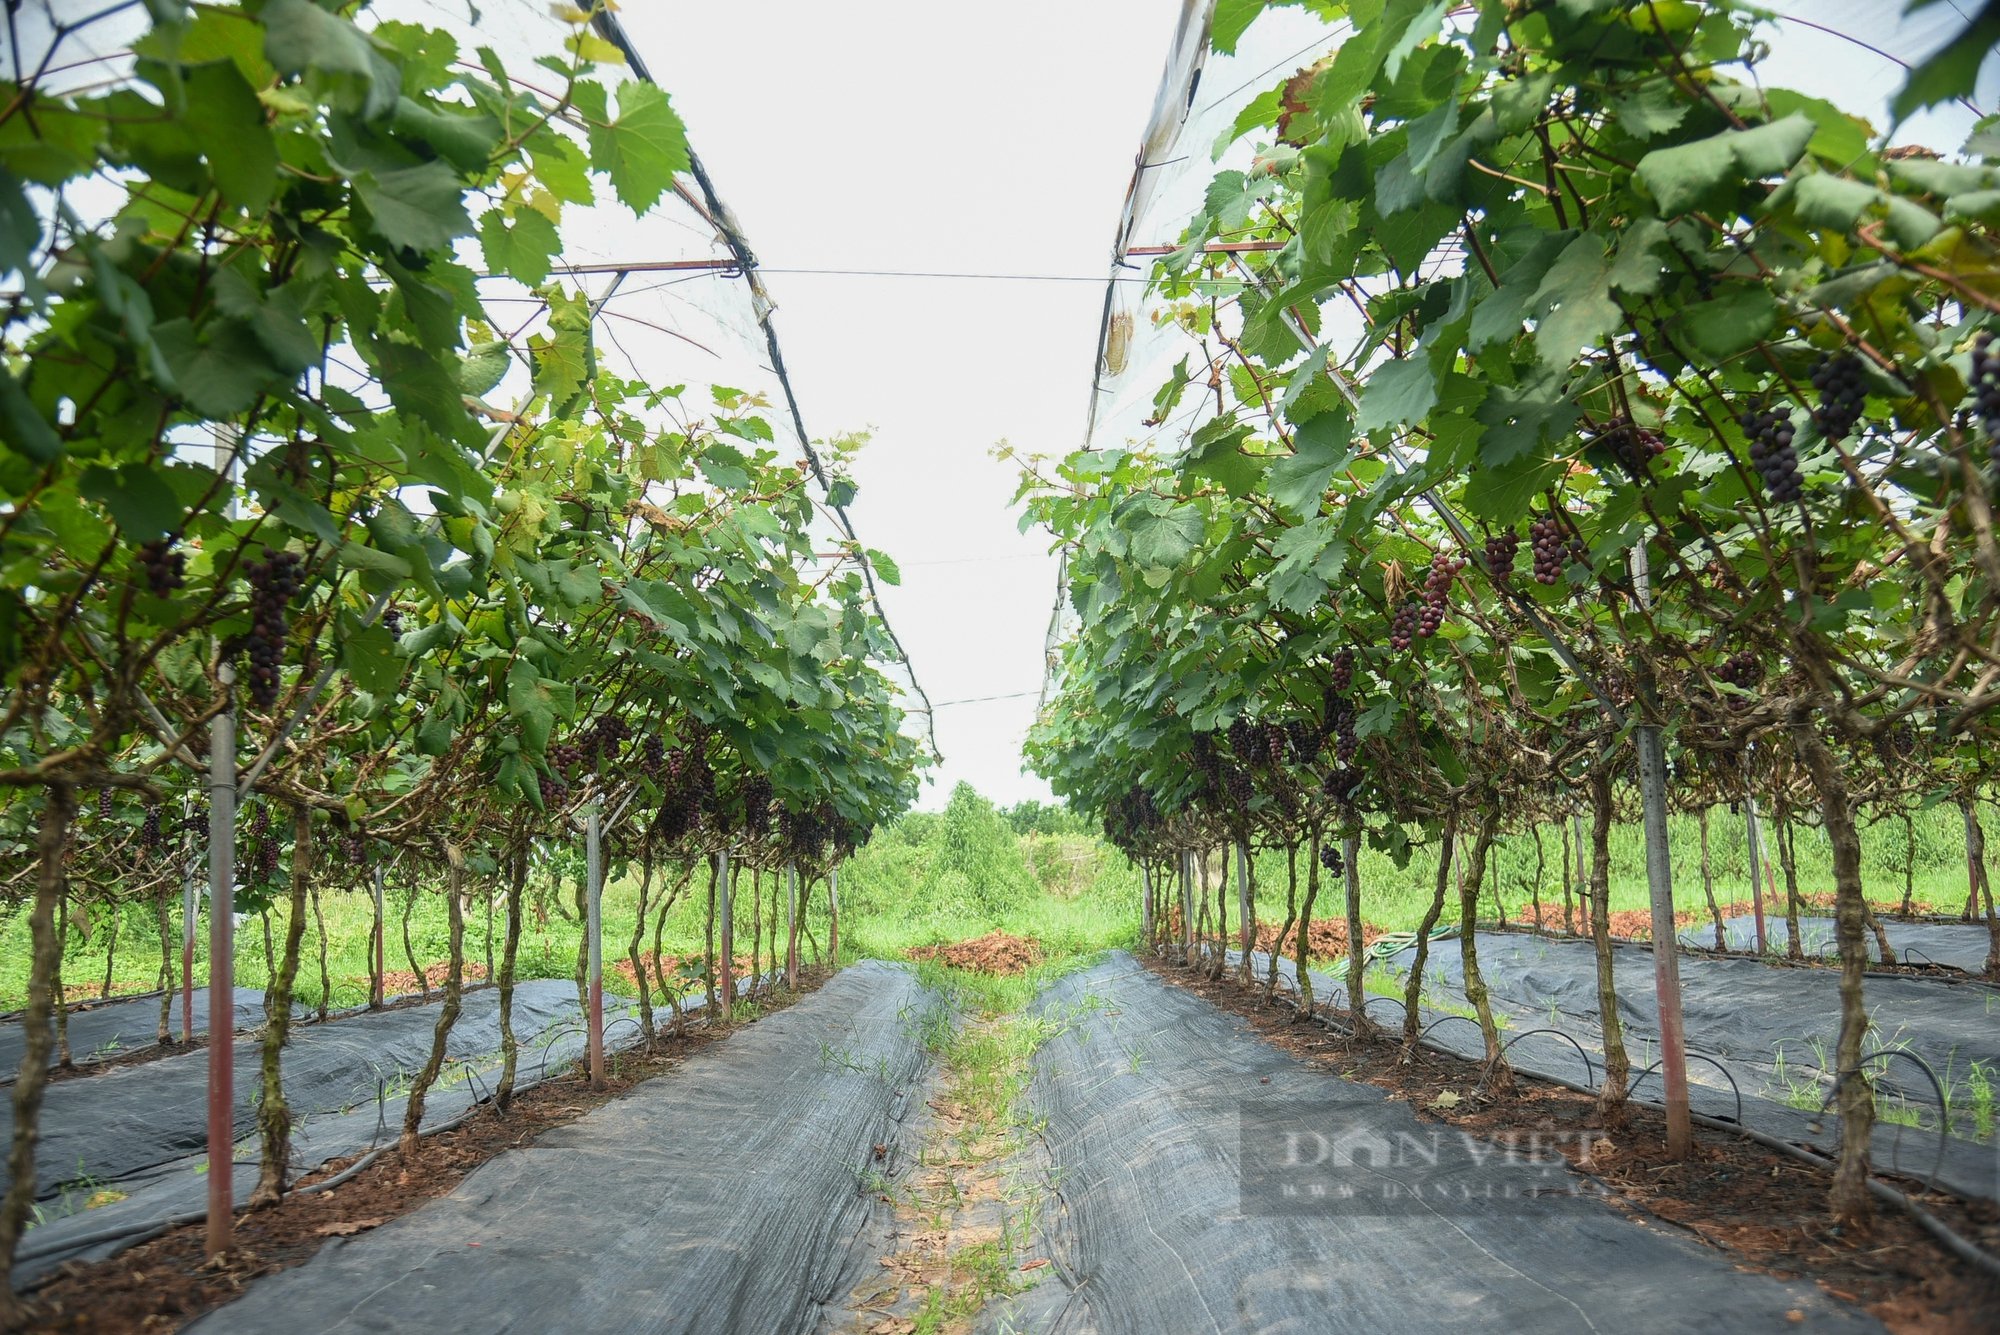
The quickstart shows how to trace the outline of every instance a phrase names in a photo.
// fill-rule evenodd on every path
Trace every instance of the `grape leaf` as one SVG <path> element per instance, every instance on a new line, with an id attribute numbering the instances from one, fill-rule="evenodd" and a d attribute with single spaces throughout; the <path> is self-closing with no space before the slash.
<path id="1" fill-rule="evenodd" d="M 1389 426 L 1420 421 L 1437 402 L 1436 378 L 1426 354 L 1420 350 L 1413 355 L 1383 363 L 1371 372 L 1360 400 L 1356 424 L 1357 429 L 1366 432 Z"/>
<path id="2" fill-rule="evenodd" d="M 1811 119 L 1796 112 L 1781 119 L 1747 129 L 1725 131 L 1716 135 L 1648 153 L 1637 163 L 1637 176 L 1651 193 L 1664 215 L 1674 216 L 1692 209 L 1708 192 L 1729 180 L 1756 179 L 1785 172 L 1803 155 L 1816 129 Z"/>
<path id="3" fill-rule="evenodd" d="M 495 208 L 482 215 L 478 229 L 484 258 L 489 268 L 496 273 L 506 274 L 529 286 L 538 286 L 549 276 L 551 257 L 561 248 L 561 238 L 554 224 L 544 215 L 532 209 L 522 209 L 516 213 L 510 225 L 502 210 Z"/>
<path id="4" fill-rule="evenodd" d="M 687 170 L 690 162 L 684 125 L 671 108 L 666 92 L 651 84 L 628 81 L 618 89 L 618 116 L 609 118 L 603 86 L 584 81 L 575 88 L 575 102 L 590 123 L 588 134 L 593 168 L 607 175 L 619 199 L 639 215 L 652 207 L 671 186 L 675 173 Z"/>
<path id="5" fill-rule="evenodd" d="M 184 70 L 185 100 L 184 125 L 203 152 L 223 200 L 249 214 L 261 214 L 268 208 L 277 186 L 278 153 L 261 101 L 232 62 L 220 61 Z"/>
<path id="6" fill-rule="evenodd" d="M 474 230 L 463 203 L 464 186 L 456 174 L 442 162 L 432 161 L 410 167 L 358 173 L 354 178 L 355 193 L 366 207 L 375 232 L 393 246 L 428 251 L 443 249 L 456 237 Z"/>

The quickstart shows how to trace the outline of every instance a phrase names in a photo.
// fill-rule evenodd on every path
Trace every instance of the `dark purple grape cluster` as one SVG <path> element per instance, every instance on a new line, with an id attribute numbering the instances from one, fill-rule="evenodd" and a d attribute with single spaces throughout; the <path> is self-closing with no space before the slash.
<path id="1" fill-rule="evenodd" d="M 1288 734 L 1283 724 L 1275 720 L 1267 720 L 1258 725 L 1258 752 L 1257 763 L 1266 764 L 1272 767 L 1281 767 L 1285 762 L 1288 750 Z"/>
<path id="2" fill-rule="evenodd" d="M 1981 330 L 1975 335 L 1971 357 L 1971 388 L 1974 400 L 1974 411 L 1981 423 L 1988 439 L 1990 461 L 2000 468 L 2000 353 L 1994 350 L 1995 335 L 1989 330 Z"/>
<path id="3" fill-rule="evenodd" d="M 145 849 L 157 851 L 163 848 L 165 842 L 162 827 L 162 815 L 158 803 L 148 803 L 144 810 L 141 828 L 141 844 Z"/>
<path id="4" fill-rule="evenodd" d="M 1332 692 L 1345 693 L 1351 688 L 1355 664 L 1355 653 L 1351 647 L 1344 647 L 1334 655 L 1329 670 L 1329 688 Z"/>
<path id="5" fill-rule="evenodd" d="M 1788 413 L 1778 408 L 1753 408 L 1742 413 L 1738 420 L 1748 438 L 1751 461 L 1772 501 L 1779 503 L 1790 503 L 1800 500 L 1802 488 L 1794 445 L 1795 431 Z"/>
<path id="6" fill-rule="evenodd" d="M 349 863 L 357 865 L 364 864 L 367 860 L 367 841 L 364 833 L 358 830 L 352 830 L 343 836 L 342 847 L 344 855 Z"/>
<path id="7" fill-rule="evenodd" d="M 1496 579 L 1506 579 L 1513 574 L 1517 561 L 1521 535 L 1509 527 L 1487 538 L 1485 546 L 1485 565 L 1489 573 Z"/>
<path id="8" fill-rule="evenodd" d="M 1400 652 L 1408 650 L 1417 636 L 1420 621 L 1423 615 L 1424 603 L 1416 598 L 1400 603 L 1393 615 L 1389 635 L 1391 648 Z"/>
<path id="9" fill-rule="evenodd" d="M 1851 434 L 1862 413 L 1866 392 L 1861 361 L 1854 353 L 1845 350 L 1822 357 L 1812 371 L 1811 382 L 1820 392 L 1819 403 L 1813 414 L 1813 420 L 1827 441 L 1838 442 Z"/>
<path id="10" fill-rule="evenodd" d="M 1254 782 L 1249 771 L 1239 766 L 1231 766 L 1225 771 L 1224 784 L 1230 800 L 1238 810 L 1247 810 L 1254 795 Z"/>
<path id="11" fill-rule="evenodd" d="M 1357 766 L 1343 766 L 1331 771 L 1325 780 L 1324 789 L 1328 796 L 1341 803 L 1349 802 L 1359 790 L 1363 779 L 1363 773 Z"/>
<path id="12" fill-rule="evenodd" d="M 1717 679 L 1745 690 L 1752 688 L 1762 681 L 1765 669 L 1761 660 L 1753 651 L 1741 650 L 1730 655 L 1714 672 Z"/>
<path id="13" fill-rule="evenodd" d="M 761 774 L 752 774 L 743 783 L 743 797 L 745 812 L 745 828 L 751 835 L 762 835 L 769 826 L 772 795 L 772 786 L 768 777 Z"/>
<path id="14" fill-rule="evenodd" d="M 1203 790 L 1211 792 L 1219 791 L 1221 784 L 1221 758 L 1211 733 L 1194 733 L 1191 738 L 1190 753 L 1190 764 L 1194 771 L 1201 776 Z"/>
<path id="15" fill-rule="evenodd" d="M 1629 420 L 1622 420 L 1610 426 L 1598 439 L 1636 482 L 1644 482 L 1650 478 L 1651 461 L 1666 451 L 1666 444 L 1659 436 L 1643 430 Z"/>
<path id="16" fill-rule="evenodd" d="M 403 632 L 403 615 L 400 609 L 391 603 L 385 607 L 381 616 L 381 624 L 393 635 L 400 636 Z"/>
<path id="17" fill-rule="evenodd" d="M 794 860 L 809 862 L 817 860 L 830 841 L 846 848 L 853 837 L 850 826 L 831 803 L 823 803 L 811 811 L 797 812 L 788 806 L 779 807 L 778 816 L 779 841 Z"/>
<path id="18" fill-rule="evenodd" d="M 691 727 L 686 744 L 670 749 L 665 755 L 662 803 L 653 825 L 654 835 L 670 842 L 690 834 L 701 826 L 704 814 L 714 814 L 714 775 L 705 753 L 705 732 Z"/>
<path id="19" fill-rule="evenodd" d="M 661 778 L 665 768 L 665 747 L 663 738 L 657 733 L 649 733 L 642 742 L 638 762 L 640 772 L 646 777 L 656 782 Z"/>
<path id="20" fill-rule="evenodd" d="M 1466 563 L 1464 558 L 1438 551 L 1433 557 L 1423 590 L 1421 607 L 1416 632 L 1419 637 L 1429 638 L 1435 635 L 1442 625 L 1453 580 Z"/>
<path id="21" fill-rule="evenodd" d="M 538 785 L 542 802 L 545 808 L 553 808 L 560 805 L 569 786 L 560 776 L 547 772 L 537 774 Z"/>
<path id="22" fill-rule="evenodd" d="M 288 606 L 304 587 L 300 558 L 289 551 L 267 549 L 263 561 L 249 563 L 244 569 L 251 586 L 252 627 L 248 637 L 249 691 L 252 701 L 266 710 L 276 704 L 280 687 L 279 672 L 288 625 Z"/>
<path id="23" fill-rule="evenodd" d="M 1315 758 L 1323 747 L 1325 737 L 1321 730 L 1305 719 L 1292 719 L 1285 724 L 1286 737 L 1293 754 L 1302 762 L 1309 762 Z"/>
<path id="24" fill-rule="evenodd" d="M 575 734 L 563 740 L 549 745 L 546 750 L 546 758 L 551 769 L 560 777 L 565 779 L 576 772 L 584 763 L 589 748 Z"/>
<path id="25" fill-rule="evenodd" d="M 1345 874 L 1345 863 L 1341 848 L 1336 843 L 1328 842 L 1323 844 L 1320 854 L 1320 863 L 1332 878 L 1338 879 Z"/>
<path id="26" fill-rule="evenodd" d="M 1247 764 L 1256 762 L 1260 749 L 1258 728 L 1247 716 L 1240 716 L 1228 726 L 1227 735 L 1230 747 L 1237 760 Z"/>
<path id="27" fill-rule="evenodd" d="M 112 818 L 114 813 L 114 793 L 109 787 L 98 790 L 97 799 L 97 812 L 99 819 L 108 820 Z"/>
<path id="28" fill-rule="evenodd" d="M 1542 516 L 1530 523 L 1530 534 L 1534 579 L 1544 585 L 1553 585 L 1561 581 L 1567 562 L 1567 549 L 1561 524 L 1554 516 Z"/>
<path id="29" fill-rule="evenodd" d="M 1335 739 L 1337 761 L 1343 766 L 1351 764 L 1358 748 L 1358 739 L 1355 732 L 1356 708 L 1351 700 L 1343 696 L 1334 696 L 1330 694 L 1325 701 L 1325 717 L 1324 724 L 1326 732 Z"/>
<path id="30" fill-rule="evenodd" d="M 1163 823 L 1151 793 L 1134 785 L 1108 804 L 1103 823 L 1106 837 L 1114 846 L 1128 853 L 1138 853 L 1151 841 L 1150 836 L 1157 834 Z"/>
<path id="31" fill-rule="evenodd" d="M 149 541 L 139 547 L 137 557 L 144 571 L 149 589 L 155 597 L 164 598 L 185 585 L 186 554 L 174 549 L 170 540 L 162 538 Z"/>
<path id="32" fill-rule="evenodd" d="M 259 803 L 251 807 L 248 828 L 252 837 L 260 837 L 270 830 L 271 820 L 268 806 Z"/>

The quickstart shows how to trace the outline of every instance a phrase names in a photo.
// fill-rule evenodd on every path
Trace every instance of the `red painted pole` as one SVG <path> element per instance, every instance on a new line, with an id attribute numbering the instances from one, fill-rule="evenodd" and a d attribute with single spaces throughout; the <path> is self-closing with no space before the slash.
<path id="1" fill-rule="evenodd" d="M 733 961 L 733 900 L 729 857 L 726 851 L 719 853 L 720 921 L 719 979 L 721 1003 L 726 1017 L 733 1013 L 734 995 Z"/>
<path id="2" fill-rule="evenodd" d="M 234 712 L 225 707 L 211 723 L 209 872 L 211 882 L 208 1076 L 207 1087 L 208 1199 L 206 1250 L 211 1259 L 229 1249 L 233 1235 L 233 933 L 233 848 L 236 802 L 236 742 Z M 234 669 L 226 659 L 216 669 L 220 688 L 233 696 Z"/>
<path id="3" fill-rule="evenodd" d="M 588 1066 L 591 1085 L 599 1088 L 604 1080 L 604 1053 L 601 920 L 602 862 L 601 837 L 601 801 L 592 801 L 586 823 L 587 912 L 586 917 L 588 959 Z"/>

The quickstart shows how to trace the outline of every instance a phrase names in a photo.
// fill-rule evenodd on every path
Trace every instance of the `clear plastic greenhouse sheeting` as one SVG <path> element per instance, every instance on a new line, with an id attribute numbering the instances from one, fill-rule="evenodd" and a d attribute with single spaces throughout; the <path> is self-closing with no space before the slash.
<path id="1" fill-rule="evenodd" d="M 1217 172 L 1251 167 L 1257 136 L 1232 144 L 1233 128 L 1245 108 L 1287 76 L 1310 67 L 1336 49 L 1348 28 L 1292 6 L 1265 8 L 1224 55 L 1210 46 L 1215 0 L 1186 0 L 1117 229 L 1084 444 L 1093 449 L 1145 443 L 1165 452 L 1178 451 L 1217 408 L 1214 395 L 1190 394 L 1172 419 L 1152 423 L 1155 396 L 1184 356 L 1199 371 L 1200 347 L 1165 314 L 1171 305 L 1147 283 L 1155 257 L 1132 250 L 1176 246 Z M 1882 128 L 1890 123 L 1888 104 L 1912 66 L 1954 38 L 1966 20 L 1953 5 L 1936 4 L 1906 15 L 1898 0 L 1776 0 L 1762 7 L 1776 15 L 1763 26 L 1771 54 L 1754 72 L 1760 81 L 1817 96 Z M 1956 103 L 1931 108 L 1898 126 L 1893 139 L 1955 151 L 1963 144 L 1977 116 L 2000 100 L 2000 59 L 1989 58 L 1979 81 L 1977 107 Z M 1346 305 L 1327 305 L 1322 338 L 1337 359 L 1364 336 L 1358 312 Z M 1236 265 L 1219 257 L 1212 281 L 1195 285 L 1229 309 L 1246 276 Z M 1046 644 L 1052 674 L 1061 645 L 1075 632 L 1074 612 L 1059 589 Z M 1454 240 L 1425 263 L 1446 275 L 1459 266 Z M 1459 22 L 1471 14 L 1467 5 L 1446 19 Z"/>
<path id="2" fill-rule="evenodd" d="M 774 305 L 754 270 L 755 258 L 735 220 L 695 169 L 677 175 L 672 189 L 644 215 L 636 215 L 595 178 L 596 202 L 563 209 L 563 248 L 550 279 L 593 305 L 595 354 L 608 371 L 655 388 L 686 386 L 680 408 L 662 407 L 655 425 L 679 427 L 710 412 L 713 386 L 743 391 L 765 404 L 777 450 L 810 462 L 818 516 L 812 531 L 821 574 L 833 562 L 858 561 L 872 585 L 873 577 L 843 507 L 831 502 L 828 475 L 799 419 L 768 322 Z M 554 78 L 534 62 L 562 51 L 579 30 L 541 0 L 375 0 L 361 15 L 364 22 L 404 21 L 447 31 L 458 42 L 460 63 L 477 70 L 481 48 L 489 50 L 516 84 L 549 96 Z M 110 0 L 26 0 L 16 18 L 17 46 L 0 53 L 0 78 L 36 73 L 47 59 L 45 86 L 65 91 L 115 81 L 129 71 L 132 47 L 150 24 L 144 6 L 133 4 L 64 34 L 49 57 L 57 30 L 104 11 Z M 498 335 L 509 343 L 512 366 L 485 398 L 498 409 L 510 408 L 530 398 L 529 340 L 549 329 L 549 305 L 535 291 L 506 276 L 487 276 L 478 240 L 467 236 L 460 243 L 460 260 L 475 272 Z M 613 88 L 625 77 L 643 77 L 646 47 L 672 39 L 670 16 L 651 15 L 631 35 L 603 18 L 597 31 L 617 43 L 629 42 L 639 62 L 624 70 L 608 66 L 600 77 Z M 876 664 L 902 692 L 908 727 L 936 750 L 929 701 L 899 645 L 895 658 Z M 122 201 L 108 185 L 102 193 L 78 192 L 68 202 L 88 219 L 94 206 L 105 216 Z"/>

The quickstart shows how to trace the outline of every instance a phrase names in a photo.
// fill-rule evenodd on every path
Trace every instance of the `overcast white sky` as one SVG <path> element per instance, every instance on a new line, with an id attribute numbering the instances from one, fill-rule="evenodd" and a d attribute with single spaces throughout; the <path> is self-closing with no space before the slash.
<path id="1" fill-rule="evenodd" d="M 979 7 L 919 0 L 839 6 L 784 0 L 732 0 L 732 4 L 627 6 L 621 18 L 689 126 L 690 137 L 765 267 L 783 351 L 809 430 L 817 436 L 871 427 L 875 437 L 857 465 L 856 529 L 901 564 L 903 587 L 883 590 L 885 607 L 937 709 L 936 734 L 946 760 L 922 802 L 940 806 L 960 778 L 1003 803 L 1048 793 L 1039 779 L 1021 772 L 1020 742 L 1032 718 L 1056 570 L 1043 537 L 1019 535 L 1009 502 L 1016 474 L 988 456 L 1002 438 L 1028 451 L 1063 452 L 1080 445 L 1113 230 L 1179 7 L 1175 0 L 1038 1 Z M 890 269 L 1074 276 L 1089 282 L 1017 282 L 792 275 L 786 268 Z"/>
<path id="2" fill-rule="evenodd" d="M 627 6 L 621 18 L 688 124 L 692 140 L 763 264 L 782 346 L 808 428 L 816 436 L 872 428 L 875 439 L 860 459 L 854 520 L 863 538 L 901 563 L 903 587 L 883 591 L 886 609 L 937 709 L 936 735 L 946 758 L 921 802 L 937 807 L 961 778 L 1002 803 L 1048 794 L 1040 779 L 1022 772 L 1019 747 L 1033 713 L 1056 570 L 1041 534 L 1019 535 L 1010 501 L 1016 474 L 988 456 L 1002 438 L 1027 451 L 1062 452 L 1080 445 L 1110 245 L 1136 151 L 1180 7 L 1178 0 L 1029 0 L 1000 7 L 893 0 L 838 6 L 792 0 L 731 0 L 731 4 Z M 1764 75 L 1877 117 L 1900 72 L 1825 33 L 1791 25 Z M 1781 0 L 1776 7 L 1895 48 L 1896 0 Z M 1090 281 L 1040 282 L 803 275 L 784 270 L 823 268 L 1061 275 Z M 1956 149 L 1963 130 L 1923 124 L 1912 137 Z M 1921 16 L 1922 27 L 1945 32 L 1957 17 L 1943 4 Z"/>

